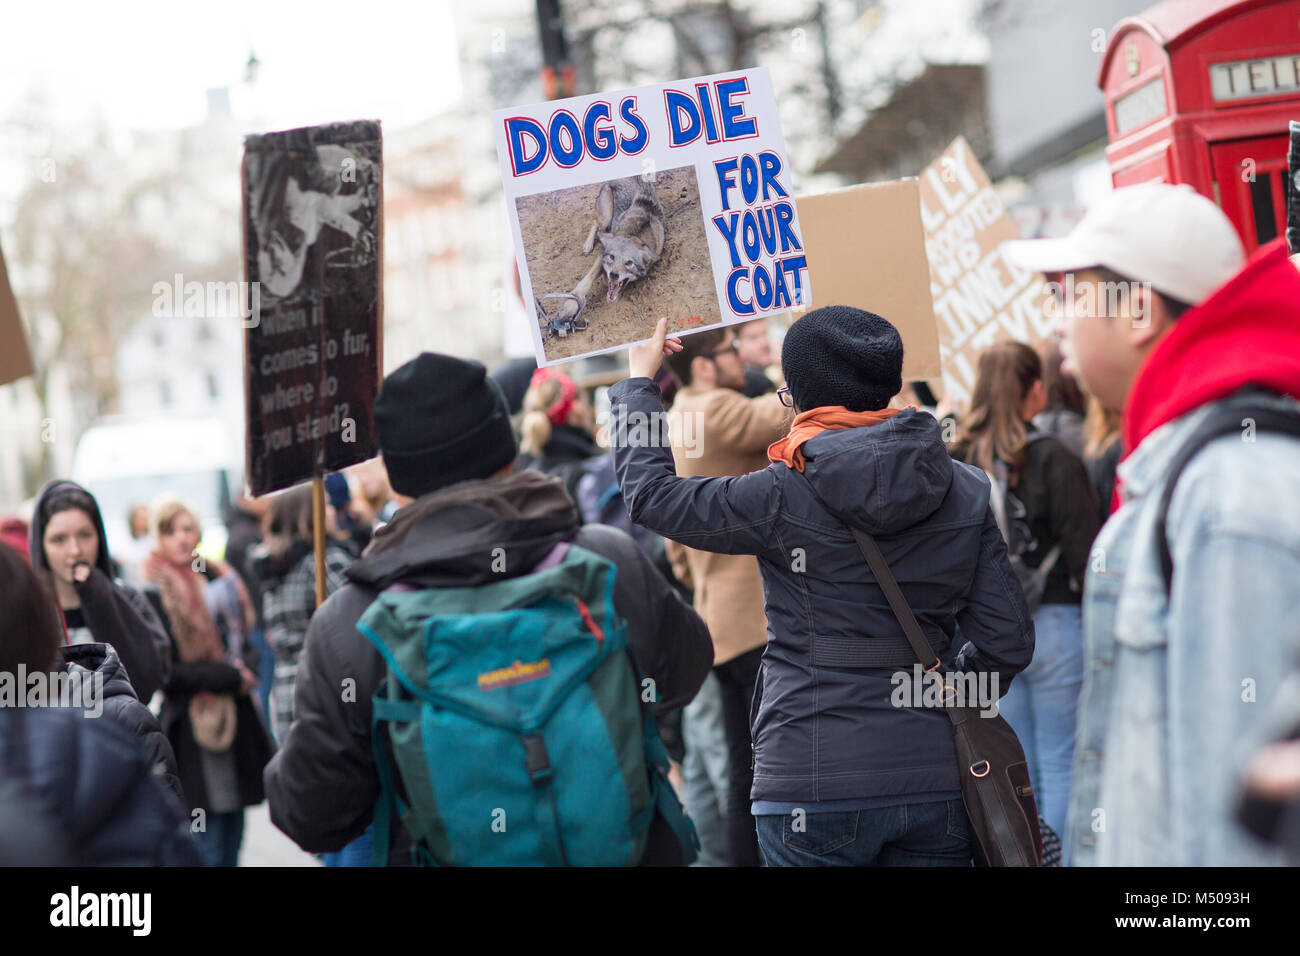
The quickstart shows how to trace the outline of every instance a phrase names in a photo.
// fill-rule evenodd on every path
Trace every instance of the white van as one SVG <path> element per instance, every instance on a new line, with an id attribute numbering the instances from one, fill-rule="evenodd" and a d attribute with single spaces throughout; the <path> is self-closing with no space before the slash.
<path id="1" fill-rule="evenodd" d="M 163 496 L 178 496 L 196 508 L 203 532 L 200 552 L 210 557 L 223 554 L 226 540 L 225 511 L 239 487 L 242 471 L 241 448 L 234 443 L 225 425 L 219 419 L 173 417 L 149 420 L 106 421 L 87 430 L 78 441 L 71 478 L 93 494 L 101 507 L 110 553 L 125 555 L 134 552 L 127 521 L 130 509 L 139 503 L 150 507 Z"/>

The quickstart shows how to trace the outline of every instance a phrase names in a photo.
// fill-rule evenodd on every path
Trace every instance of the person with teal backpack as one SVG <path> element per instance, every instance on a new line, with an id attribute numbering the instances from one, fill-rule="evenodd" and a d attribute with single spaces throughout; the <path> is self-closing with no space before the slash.
<path id="1" fill-rule="evenodd" d="M 654 569 L 630 536 L 612 527 L 583 526 L 561 480 L 531 471 L 510 473 L 516 450 L 503 398 L 480 364 L 426 352 L 388 376 L 374 409 L 376 428 L 389 479 L 403 506 L 348 573 L 349 582 L 319 607 L 310 624 L 295 693 L 294 722 L 265 776 L 272 821 L 308 852 L 333 852 L 374 824 L 375 864 L 526 866 L 539 865 L 685 865 L 697 852 L 694 832 L 667 780 L 668 759 L 655 722 L 692 699 L 712 664 L 712 646 L 706 626 Z"/>

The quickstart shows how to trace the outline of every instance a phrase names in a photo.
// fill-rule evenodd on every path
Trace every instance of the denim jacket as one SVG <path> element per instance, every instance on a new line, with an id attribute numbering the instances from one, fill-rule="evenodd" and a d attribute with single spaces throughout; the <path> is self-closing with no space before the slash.
<path id="1" fill-rule="evenodd" d="M 1264 432 L 1224 436 L 1207 445 L 1184 469 L 1171 501 L 1166 528 L 1174 566 L 1171 601 L 1166 599 L 1154 535 L 1160 496 L 1173 458 L 1213 406 L 1205 405 L 1154 430 L 1119 467 L 1123 504 L 1101 531 L 1092 552 L 1084 596 L 1085 678 L 1080 703 L 1067 845 L 1075 865 L 1221 866 L 1275 864 L 1283 860 L 1236 825 L 1231 810 L 1245 761 L 1263 741 L 1286 674 L 1300 657 L 1300 440 Z M 1278 397 L 1277 406 L 1300 411 L 1300 402 Z M 1238 406 L 1247 400 L 1238 394 L 1223 401 Z"/>

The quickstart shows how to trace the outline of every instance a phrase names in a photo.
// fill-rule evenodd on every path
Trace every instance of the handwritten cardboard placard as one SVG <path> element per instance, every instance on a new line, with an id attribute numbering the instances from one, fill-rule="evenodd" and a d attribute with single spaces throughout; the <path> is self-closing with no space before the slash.
<path id="1" fill-rule="evenodd" d="M 1000 243 L 1020 236 L 965 139 L 960 137 L 920 176 L 920 197 L 944 387 L 956 407 L 967 407 L 974 384 L 978 354 L 996 341 L 1012 339 L 1036 346 L 1049 338 L 1054 323 L 1046 306 L 1048 299 L 1043 276 L 1017 267 L 1002 257 Z"/>
<path id="2" fill-rule="evenodd" d="M 812 302 L 807 263 L 771 81 L 765 69 L 752 69 L 495 111 L 492 116 L 524 302 L 531 304 L 536 320 L 530 324 L 538 364 L 544 366 L 620 349 L 648 337 L 659 318 L 666 316 L 674 336 L 754 319 Z"/>

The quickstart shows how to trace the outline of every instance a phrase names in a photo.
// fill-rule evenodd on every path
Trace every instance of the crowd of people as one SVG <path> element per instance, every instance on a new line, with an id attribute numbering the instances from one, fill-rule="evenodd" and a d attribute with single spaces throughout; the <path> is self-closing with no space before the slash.
<path id="1" fill-rule="evenodd" d="M 101 676 L 110 721 L 69 721 L 61 710 L 0 708 L 0 852 L 7 862 L 238 863 L 245 809 L 266 799 L 274 824 L 329 865 L 515 862 L 752 866 L 970 865 L 976 854 L 949 720 L 942 707 L 898 696 L 918 662 L 890 599 L 865 559 L 859 536 L 874 539 L 945 673 L 974 674 L 1025 749 L 1045 865 L 1265 865 L 1300 855 L 1300 607 L 1300 273 L 1279 242 L 1249 258 L 1219 208 L 1185 187 L 1145 185 L 1115 191 L 1066 238 L 1008 243 L 1006 258 L 1074 292 L 1058 300 L 1061 335 L 1039 347 L 1000 341 L 980 354 L 969 406 L 954 410 L 902 376 L 904 345 L 894 324 L 858 304 L 820 307 L 796 318 L 775 350 L 764 320 L 669 339 L 665 322 L 628 353 L 629 375 L 609 388 L 606 420 L 585 388 L 559 368 L 499 369 L 428 351 L 386 377 L 373 408 L 382 459 L 330 478 L 324 603 L 317 608 L 312 495 L 306 486 L 232 507 L 225 560 L 201 557 L 195 508 L 165 499 L 146 511 L 151 547 L 114 562 L 94 496 L 69 481 L 51 482 L 36 499 L 29 530 L 6 521 L 0 546 L 0 670 Z M 678 425 L 667 445 L 627 426 L 665 416 Z M 35 811 L 52 836 L 36 843 L 15 821 Z"/>

